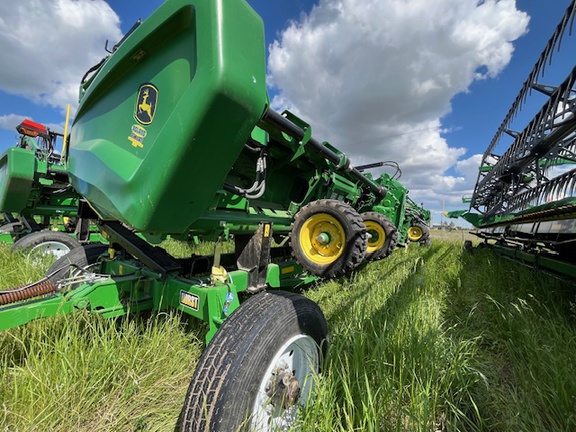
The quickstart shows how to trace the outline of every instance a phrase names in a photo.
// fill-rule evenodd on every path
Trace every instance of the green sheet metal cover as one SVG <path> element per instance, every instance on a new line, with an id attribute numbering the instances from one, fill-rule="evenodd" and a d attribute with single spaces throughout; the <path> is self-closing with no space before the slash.
<path id="1" fill-rule="evenodd" d="M 247 139 L 268 105 L 265 81 L 265 55 L 263 22 L 244 0 L 168 0 L 131 34 L 109 58 L 93 78 L 83 85 L 81 102 L 71 133 L 68 167 L 72 185 L 104 219 L 117 219 L 143 232 L 183 233 L 207 210 Z"/>
<path id="2" fill-rule="evenodd" d="M 0 212 L 21 212 L 26 206 L 33 186 L 36 162 L 34 151 L 27 149 L 18 148 L 14 147 L 9 149 L 0 156 Z"/>

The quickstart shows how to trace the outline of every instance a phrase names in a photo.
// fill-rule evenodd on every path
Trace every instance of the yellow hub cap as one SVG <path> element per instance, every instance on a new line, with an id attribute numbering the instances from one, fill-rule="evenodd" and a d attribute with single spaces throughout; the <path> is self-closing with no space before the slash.
<path id="1" fill-rule="evenodd" d="M 330 264 L 336 261 L 343 253 L 346 243 L 345 233 L 343 227 L 337 219 L 330 215 L 321 213 L 309 217 L 304 223 L 300 232 L 299 237 L 300 247 L 307 259 L 317 264 Z"/>
<path id="2" fill-rule="evenodd" d="M 383 228 L 379 223 L 372 221 L 364 221 L 367 231 L 370 235 L 367 246 L 367 253 L 373 253 L 379 250 L 384 246 L 386 239 L 386 234 Z"/>
<path id="3" fill-rule="evenodd" d="M 411 241 L 418 241 L 423 235 L 423 231 L 420 227 L 416 226 L 411 226 L 408 231 L 408 236 Z"/>

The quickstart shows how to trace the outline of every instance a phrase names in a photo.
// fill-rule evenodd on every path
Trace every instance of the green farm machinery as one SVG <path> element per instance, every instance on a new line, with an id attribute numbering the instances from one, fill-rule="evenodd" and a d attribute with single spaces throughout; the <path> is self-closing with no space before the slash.
<path id="1" fill-rule="evenodd" d="M 417 242 L 421 244 L 429 244 L 430 240 L 431 213 L 415 203 L 410 197 L 408 189 L 399 181 L 402 173 L 398 164 L 393 161 L 384 161 L 357 167 L 361 172 L 371 168 L 388 167 L 395 171 L 391 174 L 384 172 L 374 181 L 387 190 L 387 194 L 376 203 L 371 202 L 369 209 L 358 208 L 360 212 L 375 211 L 386 217 L 387 223 L 392 225 L 395 229 L 389 230 L 387 244 L 380 256 L 388 256 L 396 246 L 404 246 L 409 242 Z M 372 179 L 371 175 L 367 173 L 368 178 Z M 366 225 L 370 232 L 369 224 Z"/>
<path id="2" fill-rule="evenodd" d="M 182 430 L 272 430 L 294 426 L 298 408 L 306 404 L 327 347 L 327 325 L 319 306 L 292 290 L 323 277 L 347 275 L 368 259 L 378 259 L 392 252 L 399 218 L 404 218 L 405 189 L 400 189 L 395 202 L 387 203 L 388 180 L 374 181 L 331 144 L 314 139 L 310 125 L 289 112 L 279 113 L 271 109 L 266 88 L 264 33 L 262 20 L 244 0 L 168 0 L 145 21 L 135 26 L 100 63 L 89 70 L 80 82 L 80 102 L 63 158 L 70 199 L 78 197 L 77 217 L 97 225 L 108 244 L 91 244 L 76 248 L 55 262 L 42 281 L 0 292 L 0 330 L 12 328 L 35 319 L 86 310 L 111 318 L 141 311 L 175 309 L 206 322 L 208 345 L 193 375 L 179 423 Z M 14 193 L 29 196 L 38 157 L 17 147 L 2 156 L 0 200 L 15 203 L 9 211 L 21 213 L 29 204 Z M 215 240 L 214 255 L 177 258 L 144 240 L 140 234 L 188 239 L 193 236 Z M 235 253 L 223 254 L 220 243 L 225 239 L 234 239 Z M 55 165 L 45 173 L 55 178 L 62 172 Z"/>
<path id="3" fill-rule="evenodd" d="M 96 229 L 90 225 L 89 221 L 78 218 L 78 209 L 80 197 L 71 187 L 65 167 L 55 149 L 57 139 L 63 135 L 52 131 L 43 125 L 29 120 L 23 120 L 16 128 L 20 135 L 17 145 L 9 149 L 0 156 L 0 242 L 12 245 L 12 249 L 31 249 L 45 253 L 52 253 L 59 258 L 73 248 L 85 243 L 103 240 Z"/>
<path id="4" fill-rule="evenodd" d="M 553 53 L 571 44 L 566 40 L 571 34 L 573 21 L 576 15 L 576 3 L 572 1 L 529 75 L 485 152 L 480 165 L 478 179 L 472 196 L 465 200 L 470 202 L 470 209 L 448 213 L 453 217 L 462 217 L 477 228 L 476 234 L 502 254 L 525 264 L 570 277 L 576 276 L 576 227 L 575 223 L 576 209 L 576 170 L 573 166 L 576 162 L 576 67 L 569 71 L 558 85 L 544 84 L 537 82 L 552 65 Z M 534 116 L 520 130 L 512 130 L 512 124 L 527 101 L 537 97 L 543 98 L 544 102 Z M 503 153 L 496 150 L 504 147 Z"/>
<path id="5" fill-rule="evenodd" d="M 406 214 L 406 220 L 405 227 L 408 240 L 419 243 L 422 245 L 428 245 L 431 241 L 430 236 L 431 216 L 431 212 L 422 206 L 417 204 L 409 197 L 407 197 Z"/>
<path id="6" fill-rule="evenodd" d="M 394 227 L 375 219 L 370 235 L 358 210 L 379 215 L 377 208 L 387 190 L 351 165 L 348 158 L 331 145 L 313 138 L 310 126 L 289 112 L 280 114 L 270 109 L 266 86 L 264 34 L 262 19 L 242 0 L 169 0 L 114 47 L 111 53 L 81 79 L 79 107 L 71 128 L 62 172 L 56 163 L 44 171 L 34 165 L 43 162 L 27 149 L 12 148 L 2 157 L 0 200 L 13 204 L 6 211 L 22 214 L 30 203 L 22 198 L 31 194 L 36 171 L 46 174 L 39 183 L 51 188 L 64 172 L 71 187 L 60 196 L 78 197 L 77 216 L 97 225 L 108 244 L 92 244 L 73 249 L 53 264 L 42 281 L 0 292 L 0 330 L 5 330 L 39 318 L 86 310 L 109 318 L 147 310 L 176 309 L 207 323 L 207 347 L 194 373 L 180 418 L 181 430 L 273 430 L 293 426 L 298 409 L 308 401 L 327 346 L 327 325 L 318 305 L 291 290 L 322 277 L 346 275 L 365 261 L 367 253 L 375 257 L 386 244 L 385 237 Z M 178 258 L 142 239 L 139 233 L 188 239 L 193 236 L 216 240 L 214 256 Z M 234 238 L 235 253 L 221 254 L 221 240 Z"/>

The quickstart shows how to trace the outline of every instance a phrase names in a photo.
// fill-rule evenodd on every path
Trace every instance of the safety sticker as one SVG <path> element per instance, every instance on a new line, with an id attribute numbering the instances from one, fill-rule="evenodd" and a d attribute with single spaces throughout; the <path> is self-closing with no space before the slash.
<path id="1" fill-rule="evenodd" d="M 134 124 L 131 129 L 131 134 L 128 138 L 128 139 L 132 144 L 135 147 L 143 147 L 143 141 L 147 134 L 147 133 L 146 129 L 139 125 L 135 124 Z"/>
<path id="2" fill-rule="evenodd" d="M 184 291 L 180 291 L 180 304 L 181 304 L 194 310 L 197 311 L 199 310 L 199 298 L 197 295 Z"/>

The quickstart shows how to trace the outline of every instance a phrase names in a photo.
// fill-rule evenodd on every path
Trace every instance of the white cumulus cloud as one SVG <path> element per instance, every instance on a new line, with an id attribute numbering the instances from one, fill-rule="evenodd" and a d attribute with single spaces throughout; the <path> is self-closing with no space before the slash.
<path id="1" fill-rule="evenodd" d="M 103 47 L 108 38 L 113 44 L 122 37 L 119 18 L 104 0 L 19 0 L 0 2 L 0 65 L 0 90 L 12 94 L 22 96 L 38 104 L 60 108 L 64 108 L 68 103 L 77 104 L 79 82 L 86 70 L 101 59 L 105 53 Z"/>
<path id="2" fill-rule="evenodd" d="M 418 198 L 434 198 L 475 185 L 465 164 L 477 162 L 477 156 L 460 163 L 458 175 L 447 175 L 446 170 L 457 171 L 458 160 L 465 154 L 465 149 L 450 147 L 443 136 L 441 118 L 451 111 L 450 101 L 456 94 L 467 91 L 473 80 L 494 78 L 509 63 L 514 49 L 512 42 L 526 33 L 529 20 L 527 14 L 517 9 L 514 0 L 381 0 L 321 0 L 310 13 L 291 23 L 269 48 L 269 83 L 277 93 L 272 105 L 277 109 L 289 108 L 312 124 L 314 136 L 322 140 L 326 139 L 352 157 L 355 164 L 384 160 L 396 160 L 404 173 L 402 180 Z"/>
<path id="3" fill-rule="evenodd" d="M 1 115 L 0 118 L 0 129 L 14 130 L 15 131 L 16 126 L 20 124 L 24 119 L 29 118 L 27 117 L 22 115 L 14 114 L 9 114 L 7 115 Z"/>

